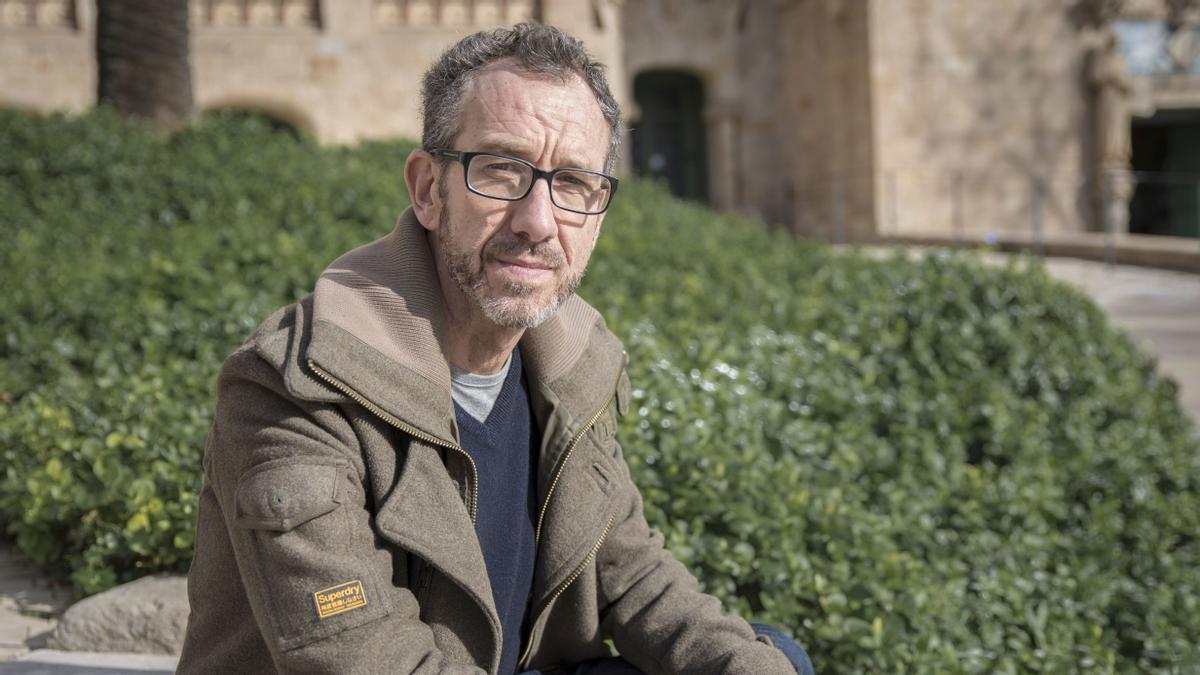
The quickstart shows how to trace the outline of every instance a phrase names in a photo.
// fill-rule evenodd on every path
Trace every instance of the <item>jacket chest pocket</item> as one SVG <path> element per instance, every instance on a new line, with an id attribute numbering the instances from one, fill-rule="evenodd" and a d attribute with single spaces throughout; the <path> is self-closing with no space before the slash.
<path id="1" fill-rule="evenodd" d="M 620 445 L 617 438 L 618 424 L 618 418 L 615 406 L 610 406 L 608 410 L 598 418 L 586 434 L 586 438 L 590 440 L 597 458 L 595 472 L 606 477 L 602 480 L 610 481 L 628 477 L 627 470 L 624 470 L 624 463 Z M 609 491 L 608 486 L 601 482 L 605 492 Z"/>
<path id="2" fill-rule="evenodd" d="M 236 497 L 236 518 L 246 592 L 259 594 L 260 606 L 265 611 L 282 649 L 293 649 L 387 614 L 387 596 L 379 584 L 370 557 L 372 549 L 362 536 L 369 531 L 368 513 L 358 503 L 361 490 L 345 461 L 319 458 L 289 458 L 267 462 L 250 469 L 239 479 Z M 213 592 L 231 592 L 229 588 Z"/>

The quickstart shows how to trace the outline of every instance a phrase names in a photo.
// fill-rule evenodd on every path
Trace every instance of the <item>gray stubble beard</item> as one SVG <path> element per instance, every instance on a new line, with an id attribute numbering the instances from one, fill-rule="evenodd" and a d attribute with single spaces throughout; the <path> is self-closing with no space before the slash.
<path id="1" fill-rule="evenodd" d="M 492 239 L 486 243 L 477 260 L 473 254 L 450 251 L 446 244 L 454 227 L 447 211 L 444 207 L 439 216 L 439 231 L 447 236 L 439 237 L 438 252 L 451 279 L 459 289 L 491 321 L 501 327 L 513 329 L 528 329 L 537 327 L 550 318 L 565 301 L 574 294 L 582 278 L 584 270 L 567 278 L 555 291 L 554 296 L 542 307 L 531 313 L 523 301 L 535 292 L 535 288 L 515 281 L 508 281 L 504 287 L 507 297 L 493 297 L 487 293 L 487 280 L 484 262 L 498 255 L 507 254 L 528 253 L 557 270 L 562 269 L 567 263 L 561 253 L 545 250 L 518 238 Z"/>

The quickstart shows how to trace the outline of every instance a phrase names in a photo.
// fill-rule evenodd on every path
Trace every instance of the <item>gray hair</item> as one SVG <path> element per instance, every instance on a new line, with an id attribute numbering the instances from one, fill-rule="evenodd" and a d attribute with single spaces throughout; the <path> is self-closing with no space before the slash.
<path id="1" fill-rule="evenodd" d="M 480 70 L 492 63 L 507 58 L 515 59 L 520 68 L 532 74 L 556 77 L 565 83 L 571 75 L 576 74 L 589 86 L 609 127 L 610 135 L 604 169 L 611 172 L 617 161 L 621 137 L 620 109 L 609 88 L 604 65 L 591 58 L 581 41 L 553 27 L 530 23 L 522 23 L 512 27 L 480 32 L 466 37 L 450 48 L 425 73 L 422 90 L 423 124 L 422 147 L 426 151 L 442 148 L 450 149 L 460 130 L 460 117 L 465 89 Z"/>

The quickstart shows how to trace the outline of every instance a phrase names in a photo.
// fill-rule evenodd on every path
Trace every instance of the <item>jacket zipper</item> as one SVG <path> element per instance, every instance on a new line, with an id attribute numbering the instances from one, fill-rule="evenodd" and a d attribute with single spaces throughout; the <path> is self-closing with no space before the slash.
<path id="1" fill-rule="evenodd" d="M 459 446 L 444 441 L 411 426 L 383 410 L 317 365 L 311 358 L 306 361 L 311 371 L 325 382 L 389 424 L 407 434 L 431 444 L 458 452 L 467 459 L 471 470 L 471 487 L 469 497 L 469 512 L 473 525 L 476 519 L 478 471 L 475 462 L 465 450 Z M 607 402 L 573 436 L 555 474 L 541 508 L 535 533 L 535 548 L 539 542 L 544 518 L 557 483 L 573 451 L 583 436 L 609 408 L 613 403 L 628 356 L 623 353 L 622 365 Z M 589 552 L 572 573 L 539 608 L 535 614 L 535 619 L 531 626 L 536 626 L 542 612 L 554 602 L 581 574 L 598 552 L 609 533 L 616 517 L 615 512 L 610 517 L 599 538 Z M 530 654 L 533 643 L 532 636 L 518 662 L 523 665 Z"/>
<path id="2" fill-rule="evenodd" d="M 575 434 L 571 439 L 554 475 L 540 509 L 535 532 L 535 546 L 540 543 L 541 534 L 544 518 L 558 481 L 576 446 L 588 429 L 592 428 L 597 421 L 611 406 L 616 396 L 620 381 L 620 374 L 624 372 L 624 368 L 627 361 L 627 354 L 623 353 L 621 369 L 618 373 L 618 377 L 613 386 L 612 392 L 605 405 L 598 410 Z"/>
<path id="3" fill-rule="evenodd" d="M 540 542 L 542 527 L 548 507 L 558 481 L 573 451 L 583 436 L 611 406 L 616 397 L 620 382 L 620 377 L 623 372 L 628 359 L 627 353 L 622 354 L 622 365 L 607 401 L 572 437 L 548 489 L 539 513 L 535 534 L 535 548 Z M 553 603 L 581 574 L 598 552 L 608 535 L 617 515 L 613 513 L 598 539 L 588 554 L 533 615 L 530 638 L 518 661 L 519 667 L 526 668 L 533 644 L 533 631 L 537 626 L 541 613 Z"/>
<path id="4" fill-rule="evenodd" d="M 579 577 L 598 553 L 613 526 L 616 516 L 615 511 L 609 519 L 599 538 L 587 555 L 573 571 L 569 577 L 563 581 L 551 596 L 540 606 L 535 614 L 535 619 L 532 625 L 530 639 L 518 661 L 519 667 L 527 668 L 527 660 L 530 656 L 533 643 L 533 637 L 532 630 L 535 629 L 543 611 L 554 603 L 557 598 L 570 587 L 575 580 Z"/>
<path id="5" fill-rule="evenodd" d="M 471 521 L 474 526 L 476 519 L 478 480 L 478 472 L 475 462 L 463 448 L 430 435 L 415 428 L 383 410 L 318 366 L 312 359 L 307 359 L 308 366 L 320 379 L 350 398 L 390 425 L 411 436 L 431 444 L 458 452 L 467 460 L 471 469 L 471 483 L 468 498 L 468 507 Z"/>

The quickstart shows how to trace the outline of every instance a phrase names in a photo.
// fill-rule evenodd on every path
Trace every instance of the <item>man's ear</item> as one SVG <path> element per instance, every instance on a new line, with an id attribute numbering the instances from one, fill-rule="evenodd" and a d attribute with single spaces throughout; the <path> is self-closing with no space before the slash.
<path id="1" fill-rule="evenodd" d="M 437 189 L 437 168 L 434 158 L 427 152 L 419 148 L 412 151 L 406 159 L 404 174 L 406 183 L 411 199 L 412 207 L 418 220 L 429 231 L 437 229 L 442 204 Z"/>

